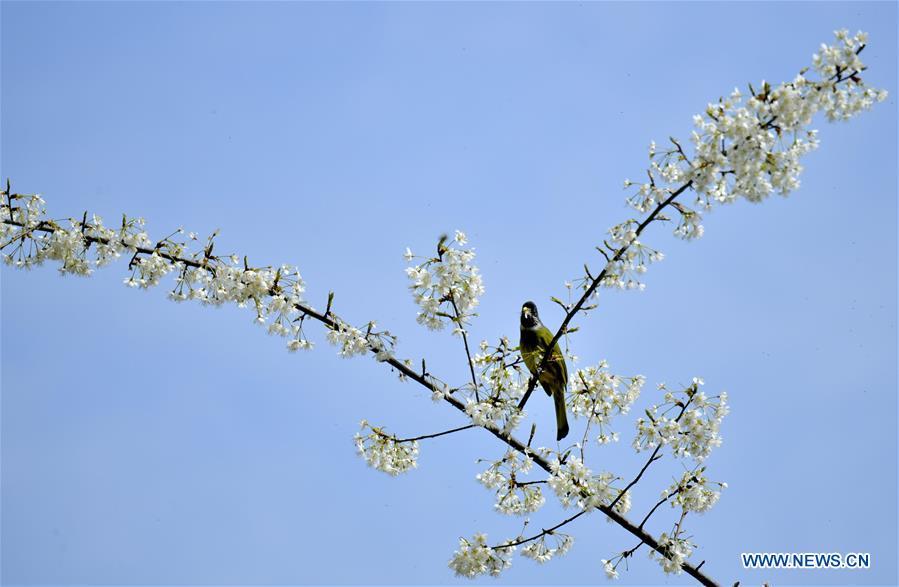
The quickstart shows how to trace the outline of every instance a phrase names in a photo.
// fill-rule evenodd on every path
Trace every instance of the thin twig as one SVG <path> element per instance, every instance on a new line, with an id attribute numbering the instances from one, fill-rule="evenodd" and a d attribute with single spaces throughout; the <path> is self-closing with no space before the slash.
<path id="1" fill-rule="evenodd" d="M 659 507 L 666 502 L 672 497 L 676 495 L 680 492 L 681 488 L 679 488 L 670 494 L 667 495 L 656 503 L 646 515 L 640 523 L 638 527 L 642 529 L 646 523 L 652 515 L 657 509 Z"/>
<path id="2" fill-rule="evenodd" d="M 652 463 L 662 457 L 658 455 L 663 445 L 664 444 L 660 442 L 655 448 L 653 452 L 638 474 L 619 494 L 610 505 L 610 507 L 614 507 L 627 491 L 635 485 L 642 477 L 645 472 Z M 690 395 L 686 403 L 683 404 L 680 412 L 673 422 L 679 422 L 685 412 L 692 401 L 694 396 Z"/>
<path id="3" fill-rule="evenodd" d="M 475 423 L 467 425 L 437 433 L 422 435 L 421 436 L 399 439 L 394 438 L 394 442 L 401 443 L 410 442 L 438 437 L 461 431 L 476 427 Z"/>
<path id="4" fill-rule="evenodd" d="M 453 308 L 456 320 L 462 336 L 464 347 L 469 368 L 476 401 L 480 401 L 479 396 L 478 385 L 472 357 L 470 351 L 466 331 L 461 316 L 454 298 L 454 294 L 450 293 L 449 299 Z"/>
<path id="5" fill-rule="evenodd" d="M 548 529 L 544 529 L 539 533 L 533 536 L 527 538 L 523 538 L 513 542 L 491 547 L 495 550 L 517 546 L 539 539 L 547 535 L 549 535 L 559 528 L 573 521 L 588 512 L 590 510 L 582 510 Z"/>

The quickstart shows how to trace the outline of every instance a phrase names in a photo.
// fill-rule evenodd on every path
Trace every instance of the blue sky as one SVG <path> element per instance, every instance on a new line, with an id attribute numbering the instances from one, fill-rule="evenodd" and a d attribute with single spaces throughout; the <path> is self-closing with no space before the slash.
<path id="1" fill-rule="evenodd" d="M 20 3 L 0 2 L 2 42 L 2 171 L 18 191 L 43 193 L 52 217 L 142 215 L 158 238 L 181 226 L 202 234 L 221 228 L 217 246 L 261 264 L 296 263 L 307 278 L 311 303 L 322 307 L 333 289 L 337 311 L 355 324 L 374 319 L 400 336 L 399 351 L 452 381 L 467 377 L 458 339 L 419 327 L 403 273 L 403 248 L 428 249 L 442 232 L 463 228 L 476 248 L 487 288 L 473 338 L 517 337 L 518 308 L 525 299 L 536 299 L 550 328 L 563 317 L 547 300 L 575 278 L 608 227 L 628 217 L 620 181 L 642 174 L 648 141 L 688 135 L 693 114 L 737 85 L 792 78 L 836 27 L 870 32 L 868 83 L 891 91 L 888 101 L 847 124 L 819 123 L 821 148 L 807 157 L 802 186 L 791 198 L 719 208 L 706 219 L 703 239 L 685 244 L 660 227 L 646 234 L 668 257 L 649 272 L 643 293 L 606 293 L 571 343 L 583 366 L 606 358 L 615 373 L 646 375 L 648 383 L 633 413 L 616 424 L 623 442 L 602 450 L 599 467 L 629 477 L 643 464 L 630 447 L 635 415 L 656 400 L 654 386 L 703 376 L 710 392 L 729 391 L 733 411 L 723 424 L 724 445 L 708 460 L 709 477 L 731 484 L 714 510 L 689 522 L 705 570 L 724 583 L 896 584 L 897 578 L 896 159 L 896 3 L 592 3 L 580 4 Z M 341 360 L 314 330 L 315 352 L 293 355 L 252 323 L 250 312 L 167 302 L 164 289 L 141 292 L 122 287 L 126 262 L 84 278 L 59 278 L 51 266 L 25 273 L 2 268 L 2 582 L 9 584 L 139 584 L 460 583 L 445 566 L 459 538 L 482 530 L 497 540 L 518 534 L 521 523 L 492 512 L 492 494 L 475 482 L 479 458 L 499 458 L 502 448 L 487 434 L 474 430 L 424 444 L 417 471 L 395 480 L 370 469 L 354 454 L 352 437 L 362 417 L 409 436 L 462 425 L 462 417 L 369 359 Z M 599 560 L 634 545 L 625 532 L 594 515 L 571 526 L 576 542 L 568 556 L 541 567 L 518 556 L 501 584 L 577 584 L 605 582 Z M 740 568 L 739 552 L 870 552 L 869 571 L 747 571 Z M 655 466 L 635 494 L 635 515 L 647 509 L 680 468 L 668 458 Z M 620 580 L 625 584 L 689 583 L 686 577 L 668 578 L 642 553 Z M 552 503 L 533 519 L 532 527 L 552 525 L 563 513 Z M 535 418 L 551 418 L 550 403 L 538 393 L 528 406 Z M 673 512 L 665 511 L 648 527 L 656 534 L 668 528 Z"/>

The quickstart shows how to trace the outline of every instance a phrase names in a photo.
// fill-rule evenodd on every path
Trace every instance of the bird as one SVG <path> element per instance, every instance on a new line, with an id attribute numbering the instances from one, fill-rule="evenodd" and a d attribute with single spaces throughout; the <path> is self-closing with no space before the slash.
<path id="1" fill-rule="evenodd" d="M 552 334 L 540 320 L 536 304 L 530 300 L 522 304 L 520 319 L 520 353 L 531 374 L 536 372 L 553 338 Z M 553 346 L 552 352 L 538 378 L 540 385 L 554 400 L 557 430 L 557 442 L 568 436 L 569 428 L 567 418 L 565 398 L 568 376 L 566 362 L 557 341 Z"/>

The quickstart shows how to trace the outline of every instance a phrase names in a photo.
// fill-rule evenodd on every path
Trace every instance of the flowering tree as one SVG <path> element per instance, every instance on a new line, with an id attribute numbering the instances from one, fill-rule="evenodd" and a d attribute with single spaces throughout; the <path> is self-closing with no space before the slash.
<path id="1" fill-rule="evenodd" d="M 497 575 L 510 566 L 516 550 L 542 564 L 567 552 L 574 542 L 568 528 L 575 520 L 597 511 L 632 534 L 637 543 L 602 560 L 607 576 L 617 578 L 620 565 L 645 545 L 667 574 L 685 572 L 704 585 L 717 584 L 690 558 L 696 546 L 685 527 L 688 514 L 701 514 L 714 507 L 727 483 L 708 478 L 704 461 L 721 442 L 720 426 L 728 410 L 726 393 L 708 394 L 700 377 L 680 389 L 659 384 L 659 400 L 635 420 L 634 450 L 644 454 L 630 476 L 590 469 L 587 452 L 619 439 L 616 417 L 627 415 L 645 384 L 645 377 L 614 375 L 604 360 L 571 373 L 566 408 L 583 425 L 573 444 L 553 448 L 532 446 L 536 424 L 531 423 L 527 441 L 515 434 L 528 418 L 524 408 L 551 353 L 542 356 L 533 375 L 523 369 L 519 348 L 504 335 L 474 346 L 468 335 L 484 285 L 464 232 L 441 237 L 432 253 L 420 255 L 406 249 L 408 286 L 419 309 L 418 322 L 434 331 L 448 328 L 461 339 L 466 365 L 465 381 L 452 385 L 430 372 L 424 359 L 419 363 L 398 357 L 396 336 L 372 322 L 354 326 L 335 313 L 333 292 L 322 311 L 304 299 L 305 284 L 298 269 L 289 265 L 257 267 L 237 255 L 223 255 L 215 250 L 215 233 L 204 239 L 180 230 L 158 240 L 150 239 L 142 219 L 125 216 L 112 226 L 86 212 L 65 224 L 48 218 L 41 196 L 13 193 L 8 181 L 0 205 L 0 246 L 6 263 L 25 270 L 49 260 L 58 262 L 60 273 L 85 276 L 126 254 L 129 259 L 126 286 L 151 288 L 173 273 L 172 300 L 249 307 L 269 333 L 285 337 L 289 351 L 313 348 L 303 328 L 315 322 L 327 330 L 327 339 L 343 357 L 370 354 L 405 380 L 428 388 L 435 402 L 445 403 L 466 415 L 466 424 L 449 430 L 405 438 L 364 420 L 354 440 L 360 455 L 374 468 L 394 476 L 415 468 L 422 441 L 480 426 L 502 443 L 504 455 L 488 463 L 476 479 L 494 494 L 494 507 L 500 514 L 524 517 L 523 530 L 516 536 L 493 542 L 480 532 L 461 540 L 448 565 L 460 576 Z M 553 298 L 567 313 L 548 348 L 577 331 L 574 320 L 593 311 L 598 288 L 641 289 L 648 266 L 665 258 L 662 252 L 643 242 L 643 234 L 651 224 L 673 220 L 675 236 L 693 240 L 703 235 L 702 215 L 717 205 L 742 198 L 758 203 L 775 192 L 785 196 L 798 187 L 802 156 L 817 146 L 817 133 L 808 127 L 822 110 L 829 120 L 846 120 L 885 98 L 885 92 L 867 88 L 861 78 L 866 35 L 837 31 L 834 45 L 823 45 L 811 64 L 788 83 L 748 85 L 748 98 L 738 89 L 694 117 L 695 128 L 688 142 L 673 138 L 663 147 L 651 143 L 645 182 L 624 181 L 628 203 L 639 215 L 610 228 L 606 239 L 595 247 L 602 257 L 602 267 L 597 273 L 585 265 L 583 274 L 565 284 L 569 302 Z M 642 515 L 627 517 L 634 505 L 630 491 L 665 451 L 684 464 L 683 471 L 655 503 L 641 504 Z M 527 532 L 528 518 L 544 505 L 548 491 L 574 513 L 535 532 Z M 673 512 L 670 530 L 654 537 L 644 526 L 666 503 Z"/>

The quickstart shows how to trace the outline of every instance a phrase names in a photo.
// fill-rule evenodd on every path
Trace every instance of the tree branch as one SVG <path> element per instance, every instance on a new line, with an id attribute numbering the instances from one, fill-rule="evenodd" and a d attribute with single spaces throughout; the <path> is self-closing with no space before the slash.
<path id="1" fill-rule="evenodd" d="M 610 507 L 614 507 L 630 488 L 632 488 L 642 477 L 645 472 L 654 461 L 662 457 L 658 455 L 663 445 L 661 441 L 655 448 L 653 452 L 638 474 L 619 494 L 610 505 Z M 679 414 L 673 421 L 678 423 L 692 401 L 693 397 L 692 393 L 686 403 L 684 403 Z"/>
<path id="2" fill-rule="evenodd" d="M 411 442 L 421 440 L 435 438 L 457 432 L 477 427 L 474 423 L 467 425 L 441 432 L 402 439 L 398 439 L 394 437 L 390 437 L 394 442 L 399 443 Z"/>
<path id="3" fill-rule="evenodd" d="M 659 507 L 680 492 L 682 488 L 678 487 L 675 491 L 667 495 L 656 503 L 646 515 L 640 523 L 638 527 L 642 529 L 646 523 L 652 515 L 657 509 Z"/>
<path id="4" fill-rule="evenodd" d="M 512 547 L 534 541 L 548 535 L 553 534 L 555 530 L 573 521 L 588 512 L 590 510 L 581 510 L 581 511 L 573 515 L 552 527 L 548 529 L 544 529 L 539 533 L 533 536 L 527 538 L 523 538 L 510 543 L 499 545 L 492 547 L 494 550 Z"/>
<path id="5" fill-rule="evenodd" d="M 470 373 L 476 401 L 480 402 L 479 395 L 478 385 L 473 362 L 469 347 L 466 331 L 454 297 L 451 292 L 449 297 L 455 316 L 455 320 L 461 332 L 468 365 Z"/>
<path id="6" fill-rule="evenodd" d="M 403 375 L 434 393 L 439 393 L 447 403 L 468 417 L 463 402 L 449 394 L 448 386 L 439 387 L 432 381 L 432 377 L 421 374 L 391 354 L 382 360 Z M 664 556 L 668 556 L 655 538 L 610 507 L 602 505 L 597 508 L 614 522 Z M 541 468 L 552 475 L 552 467 L 547 459 L 534 451 L 512 435 L 490 426 L 482 427 L 510 447 L 523 455 L 528 456 Z M 208 265 L 207 259 L 200 261 L 176 256 L 161 250 L 128 246 L 137 253 L 150 255 L 154 253 L 174 263 L 182 263 L 187 266 L 199 268 L 215 273 L 215 268 Z M 336 329 L 342 321 L 336 314 L 330 311 L 323 314 L 304 303 L 296 303 L 295 308 L 307 316 L 323 324 L 331 329 Z M 683 565 L 683 570 L 702 584 L 711 587 L 716 587 L 717 583 L 686 561 Z M 678 195 L 688 188 L 690 184 L 686 184 L 656 208 L 657 209 L 638 227 L 640 232 L 666 206 Z M 61 228 L 52 222 L 41 221 L 30 230 L 47 233 L 52 233 Z M 604 270 L 577 304 L 576 309 L 580 308 L 598 284 L 605 272 Z M 110 244 L 110 239 L 85 235 L 85 243 Z M 368 348 L 371 353 L 377 355 L 382 348 L 369 342 Z M 25 224 L 11 220 L 3 220 L 3 223 L 24 228 Z M 573 310 L 568 316 L 563 324 L 564 328 L 577 310 Z M 626 248 L 621 248 L 614 258 L 619 258 Z M 561 337 L 562 328 L 555 336 Z"/>

